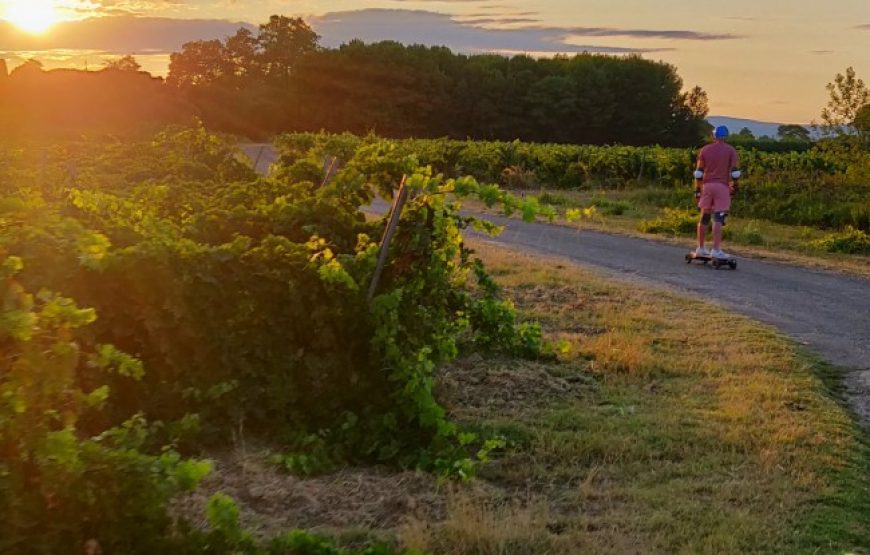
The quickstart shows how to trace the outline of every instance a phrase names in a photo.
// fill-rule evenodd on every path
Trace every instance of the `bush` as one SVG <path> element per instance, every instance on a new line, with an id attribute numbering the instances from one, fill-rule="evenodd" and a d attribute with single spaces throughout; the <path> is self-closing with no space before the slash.
<path id="1" fill-rule="evenodd" d="M 599 212 L 608 215 L 621 215 L 632 209 L 632 205 L 630 202 L 619 200 L 613 200 L 601 197 L 602 198 L 595 198 L 590 205 L 596 207 Z"/>
<path id="2" fill-rule="evenodd" d="M 528 190 L 538 187 L 537 177 L 533 171 L 529 171 L 522 167 L 514 165 L 505 168 L 501 174 L 501 184 L 510 190 Z"/>
<path id="3" fill-rule="evenodd" d="M 538 199 L 541 204 L 553 206 L 569 206 L 572 204 L 569 199 L 559 194 L 546 191 L 538 195 Z"/>
<path id="4" fill-rule="evenodd" d="M 870 254 L 870 235 L 861 230 L 850 227 L 847 227 L 844 231 L 837 233 L 831 234 L 821 239 L 811 242 L 811 246 L 829 252 L 852 254 Z"/>
<path id="5" fill-rule="evenodd" d="M 740 229 L 734 230 L 733 235 L 734 240 L 737 242 L 750 245 L 762 245 L 766 242 L 759 225 L 756 220 L 752 220 Z"/>
<path id="6" fill-rule="evenodd" d="M 142 369 L 140 362 L 107 345 L 90 347 L 78 338 L 79 330 L 93 323 L 97 314 L 91 309 L 79 309 L 72 300 L 45 291 L 33 297 L 15 279 L 23 264 L 16 256 L 3 259 L 0 281 L 4 303 L 0 313 L 0 346 L 5 364 L 0 376 L 0 548 L 1 552 L 58 553 L 83 551 L 88 542 L 110 553 L 152 553 L 172 549 L 173 522 L 165 510 L 169 499 L 178 492 L 192 489 L 209 471 L 209 464 L 186 460 L 169 450 L 154 456 L 143 452 L 149 433 L 143 418 L 135 417 L 114 428 L 88 430 L 88 419 L 109 401 L 110 389 L 101 383 L 100 377 L 112 373 L 129 380 L 141 379 Z"/>
<path id="7" fill-rule="evenodd" d="M 653 220 L 642 220 L 639 224 L 639 231 L 646 233 L 668 233 L 673 235 L 677 235 L 695 232 L 697 228 L 698 220 L 697 214 L 684 210 L 664 208 L 661 216 Z"/>
<path id="8" fill-rule="evenodd" d="M 8 248 L 27 257 L 29 264 L 22 277 L 30 287 L 59 289 L 100 312 L 92 328 L 93 335 L 139 357 L 150 371 L 137 383 L 115 374 L 105 378 L 114 393 L 103 419 L 115 425 L 139 413 L 171 424 L 197 414 L 205 440 L 219 440 L 243 421 L 246 430 L 287 440 L 283 467 L 306 474 L 350 461 L 380 462 L 433 469 L 459 469 L 467 476 L 470 446 L 460 445 L 459 432 L 433 397 L 433 371 L 466 348 L 495 348 L 537 357 L 542 345 L 539 328 L 517 322 L 512 306 L 473 279 L 481 269 L 461 240 L 462 228 L 487 225 L 460 215 L 447 193 L 475 197 L 531 218 L 548 211 L 531 198 L 522 201 L 472 179 L 444 180 L 387 142 L 367 139 L 362 143 L 298 141 L 291 172 L 273 180 L 211 179 L 201 170 L 172 179 L 173 163 L 187 169 L 189 158 L 167 154 L 160 176 L 136 185 L 138 176 L 90 173 L 95 181 L 83 182 L 63 201 L 21 196 L 0 204 L 0 216 L 10 221 L 2 237 Z M 367 296 L 377 258 L 384 221 L 368 221 L 360 210 L 379 192 L 388 197 L 405 174 L 411 194 L 373 299 Z M 344 149 L 354 155 L 328 185 L 321 187 L 313 160 L 328 149 Z M 113 151 L 117 165 L 150 158 L 181 141 L 170 133 L 157 142 Z M 207 167 L 231 168 L 235 152 L 216 149 L 214 156 L 191 153 Z M 197 135 L 183 150 L 212 149 L 212 141 Z M 103 158 L 98 167 L 113 167 Z"/>

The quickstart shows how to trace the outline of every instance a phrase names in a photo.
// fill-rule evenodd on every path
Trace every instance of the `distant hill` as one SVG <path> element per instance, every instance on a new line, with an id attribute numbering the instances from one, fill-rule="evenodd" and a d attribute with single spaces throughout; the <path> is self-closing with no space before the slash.
<path id="1" fill-rule="evenodd" d="M 748 127 L 757 138 L 766 135 L 773 137 L 777 136 L 778 127 L 783 123 L 765 122 L 748 119 L 736 118 L 724 116 L 710 116 L 707 119 L 710 124 L 716 126 L 723 125 L 727 126 L 732 133 L 737 134 L 743 127 Z M 808 130 L 812 131 L 809 125 L 804 125 Z"/>

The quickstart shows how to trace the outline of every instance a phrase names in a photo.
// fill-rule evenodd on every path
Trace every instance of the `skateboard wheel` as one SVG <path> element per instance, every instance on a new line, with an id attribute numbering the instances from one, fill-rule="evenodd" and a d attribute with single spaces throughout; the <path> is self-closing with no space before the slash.
<path id="1" fill-rule="evenodd" d="M 736 270 L 737 266 L 737 262 L 733 260 L 730 260 L 728 264 L 731 270 Z"/>

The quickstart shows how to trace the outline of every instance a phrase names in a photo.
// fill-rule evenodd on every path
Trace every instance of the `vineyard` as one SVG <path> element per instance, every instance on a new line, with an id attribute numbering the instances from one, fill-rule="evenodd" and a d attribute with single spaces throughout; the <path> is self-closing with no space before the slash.
<path id="1" fill-rule="evenodd" d="M 459 210 L 466 200 L 529 220 L 557 216 L 558 206 L 524 192 L 542 187 L 630 189 L 648 181 L 682 196 L 694 157 L 690 150 L 377 139 L 340 135 L 290 134 L 277 141 L 282 158 L 268 178 L 256 175 L 233 141 L 196 126 L 167 129 L 145 142 L 93 139 L 51 145 L 0 145 L 0 279 L 4 291 L 0 332 L 5 365 L 0 371 L 0 552 L 61 553 L 73 547 L 108 553 L 388 554 L 435 552 L 565 552 L 611 540 L 586 524 L 560 522 L 565 498 L 590 488 L 596 473 L 626 468 L 633 488 L 659 480 L 638 470 L 669 460 L 690 465 L 672 470 L 698 487 L 747 463 L 766 494 L 750 481 L 740 493 L 762 519 L 749 525 L 744 514 L 727 514 L 747 530 L 739 541 L 708 530 L 707 546 L 818 546 L 825 534 L 765 535 L 786 512 L 817 502 L 817 490 L 831 491 L 817 507 L 835 512 L 843 546 L 862 534 L 845 528 L 862 503 L 840 495 L 841 481 L 865 483 L 851 474 L 860 455 L 847 418 L 785 343 L 740 321 L 737 330 L 760 346 L 749 359 L 739 344 L 726 354 L 757 387 L 759 406 L 773 415 L 762 424 L 740 404 L 723 439 L 696 433 L 671 416 L 693 391 L 738 387 L 723 380 L 723 370 L 699 372 L 685 353 L 681 329 L 660 329 L 662 309 L 686 314 L 686 308 L 650 296 L 628 300 L 586 276 L 555 274 L 524 282 L 547 265 L 498 261 L 497 275 L 515 280 L 507 295 L 464 232 L 498 233 L 492 223 Z M 209 455 L 244 442 L 267 444 L 270 455 L 257 463 L 301 480 L 356 467 L 418 472 L 438 483 L 468 484 L 487 471 L 497 494 L 561 480 L 570 489 L 553 493 L 551 522 L 544 525 L 529 499 L 508 511 L 527 527 L 516 533 L 509 517 L 484 512 L 482 527 L 504 526 L 504 538 L 451 537 L 470 519 L 445 517 L 441 530 L 408 524 L 407 541 L 383 541 L 380 536 L 346 544 L 301 530 L 259 536 L 243 526 L 237 501 L 217 489 L 199 521 L 176 511 L 174 502 L 199 488 L 215 470 Z M 860 170 L 837 153 L 814 151 L 802 154 L 744 154 L 760 199 L 765 195 L 760 176 L 812 175 L 826 183 L 858 183 Z M 436 393 L 439 371 L 452 365 L 475 372 L 492 361 L 512 369 L 452 387 L 465 403 L 501 403 L 510 421 L 461 418 L 463 406 L 446 405 Z M 675 524 L 695 497 L 667 517 L 669 537 L 655 526 L 642 532 L 665 552 L 694 542 Z M 817 434 L 780 406 L 807 400 L 828 419 Z M 645 490 L 632 500 L 629 490 L 614 492 L 613 510 L 630 514 L 666 491 Z M 365 210 L 377 196 L 396 202 L 396 234 L 385 233 L 393 214 L 374 217 Z M 574 526 L 583 540 L 557 551 L 562 532 Z M 469 400 L 467 395 L 501 381 L 510 387 Z M 709 471 L 691 462 L 712 452 L 720 465 Z M 554 398 L 562 404 L 566 417 L 541 412 Z M 674 403 L 663 422 L 650 409 Z M 836 477 L 814 474 L 816 467 L 831 464 Z M 802 460 L 795 476 L 778 464 Z M 464 515 L 462 497 L 443 502 Z M 638 336 L 641 331 L 666 334 L 666 341 Z M 529 376 L 535 386 L 527 391 L 516 376 Z M 710 430 L 720 425 L 705 407 Z M 536 308 L 519 311 L 512 298 Z M 590 472 L 579 488 L 573 480 Z"/>
<path id="2" fill-rule="evenodd" d="M 469 175 L 482 182 L 497 183 L 510 190 L 630 191 L 651 188 L 656 190 L 653 204 L 658 208 L 684 209 L 691 206 L 692 173 L 695 168 L 697 150 L 655 147 L 609 147 L 502 142 L 439 140 L 391 140 L 396 155 L 415 155 L 420 162 L 449 177 Z M 806 152 L 773 153 L 739 149 L 744 178 L 740 207 L 741 216 L 786 224 L 837 230 L 848 226 L 870 233 L 870 157 L 867 152 L 818 147 Z M 348 135 L 290 134 L 277 140 L 284 167 L 294 164 L 300 155 L 316 147 L 323 153 L 345 156 L 373 139 Z"/>
<path id="3" fill-rule="evenodd" d="M 472 226 L 488 230 L 486 223 L 460 215 L 446 194 L 477 197 L 534 215 L 524 202 L 465 178 L 447 181 L 376 141 L 356 150 L 340 172 L 324 184 L 322 172 L 260 181 L 227 142 L 196 128 L 166 131 L 145 144 L 106 142 L 68 144 L 44 151 L 3 148 L 0 169 L 4 299 L 3 318 L 4 356 L 15 369 L 0 381 L 0 493 L 0 551 L 22 542 L 48 552 L 85 540 L 95 523 L 116 522 L 110 529 L 125 530 L 137 519 L 141 535 L 103 535 L 99 543 L 110 552 L 153 552 L 173 541 L 163 506 L 173 492 L 191 487 L 207 472 L 207 465 L 181 457 L 195 446 L 218 442 L 242 428 L 254 436 L 267 434 L 283 446 L 281 465 L 304 475 L 359 461 L 425 469 L 445 477 L 468 478 L 500 441 L 457 429 L 433 397 L 433 370 L 465 352 L 502 352 L 532 358 L 547 356 L 538 326 L 517 321 L 516 313 L 463 242 L 460 230 Z M 382 276 L 369 299 L 383 226 L 359 212 L 377 193 L 390 198 L 403 178 L 410 194 Z M 132 475 L 118 484 L 138 492 L 101 490 L 112 474 Z M 59 510 L 52 510 L 54 499 L 64 499 Z"/>

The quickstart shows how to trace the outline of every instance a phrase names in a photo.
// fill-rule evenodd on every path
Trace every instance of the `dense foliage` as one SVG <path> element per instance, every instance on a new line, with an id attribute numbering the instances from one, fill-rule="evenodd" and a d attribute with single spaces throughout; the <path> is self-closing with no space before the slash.
<path id="1" fill-rule="evenodd" d="M 409 139 L 393 141 L 396 151 L 417 156 L 420 161 L 449 176 L 470 175 L 484 182 L 496 182 L 509 189 L 561 188 L 579 190 L 646 187 L 652 185 L 662 189 L 654 201 L 662 207 L 687 210 L 691 205 L 692 173 L 696 165 L 697 149 L 645 147 L 570 145 L 523 143 Z M 866 231 L 870 230 L 870 155 L 861 149 L 832 143 L 825 143 L 806 152 L 763 152 L 738 148 L 745 177 L 742 183 L 740 209 L 741 216 L 759 218 L 781 223 L 836 229 L 849 226 Z M 351 135 L 291 134 L 279 138 L 277 142 L 285 166 L 302 151 L 319 144 L 328 151 L 351 152 L 369 140 Z"/>
<path id="2" fill-rule="evenodd" d="M 674 66 L 630 56 L 583 55 L 538 59 L 527 56 L 473 55 L 456 54 L 444 47 L 406 46 L 390 41 L 371 44 L 353 41 L 337 49 L 319 48 L 318 38 L 302 20 L 274 16 L 254 34 L 244 29 L 224 41 L 199 41 L 186 44 L 180 53 L 173 54 L 168 81 L 199 108 L 201 117 L 214 128 L 253 136 L 290 131 L 376 132 L 387 137 L 427 136 L 590 143 L 695 145 L 706 129 L 707 102 L 705 93 L 698 88 L 686 93 Z"/>
<path id="3" fill-rule="evenodd" d="M 300 154 L 291 172 L 273 179 L 258 179 L 231 144 L 196 127 L 168 130 L 147 143 L 79 142 L 43 149 L 0 148 L 0 171 L 4 304 L 0 326 L 6 363 L 0 372 L 0 518 L 4 541 L 48 546 L 73 545 L 93 537 L 114 552 L 155 552 L 172 526 L 165 503 L 176 492 L 193 486 L 209 468 L 176 455 L 209 442 L 223 443 L 237 431 L 267 437 L 288 469 L 310 472 L 357 460 L 429 469 L 445 476 L 467 477 L 499 442 L 460 431 L 433 397 L 434 371 L 464 350 L 498 350 L 534 357 L 542 355 L 540 327 L 521 323 L 461 238 L 467 226 L 492 231 L 490 225 L 462 215 L 447 193 L 476 197 L 535 218 L 539 207 L 468 178 L 446 180 L 386 143 L 374 140 L 348 154 L 341 171 L 325 184 L 318 147 Z M 378 192 L 389 197 L 404 175 L 410 194 L 373 300 L 367 297 L 385 221 L 367 219 L 361 211 Z M 189 541 L 213 541 L 190 532 Z"/>
<path id="4" fill-rule="evenodd" d="M 143 377 L 142 363 L 107 344 L 90 344 L 80 331 L 94 322 L 96 315 L 92 309 L 81 309 L 71 300 L 45 290 L 31 295 L 15 277 L 23 268 L 21 257 L 5 256 L 0 271 L 3 305 L 0 309 L 0 346 L 4 360 L 0 375 L 0 551 L 22 553 L 61 553 L 92 540 L 111 552 L 144 553 L 167 548 L 173 543 L 169 536 L 172 523 L 165 508 L 173 494 L 192 488 L 210 469 L 207 463 L 184 460 L 171 449 L 151 455 L 142 452 L 149 433 L 145 421 L 137 414 L 113 427 L 98 426 L 101 408 L 110 402 L 112 390 L 103 383 L 111 376 L 136 383 Z M 19 212 L 13 209 L 7 200 L 0 213 L 4 226 L 4 244 Z"/>

